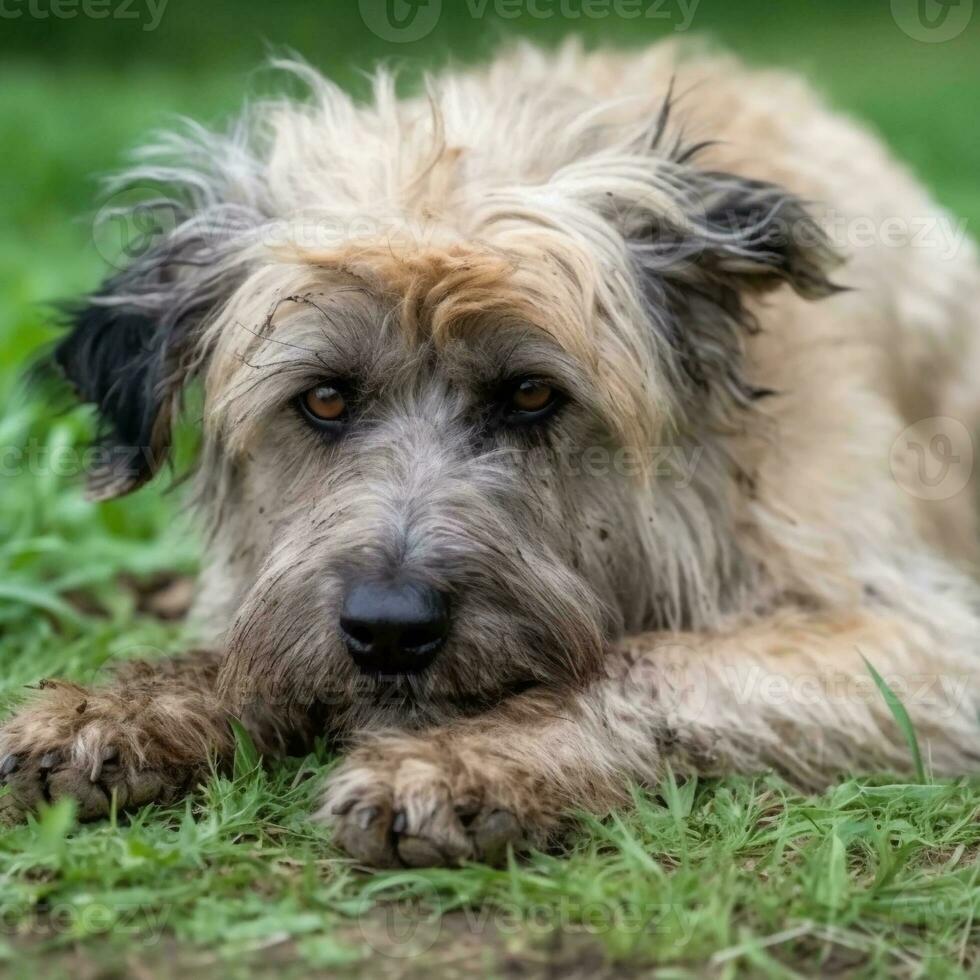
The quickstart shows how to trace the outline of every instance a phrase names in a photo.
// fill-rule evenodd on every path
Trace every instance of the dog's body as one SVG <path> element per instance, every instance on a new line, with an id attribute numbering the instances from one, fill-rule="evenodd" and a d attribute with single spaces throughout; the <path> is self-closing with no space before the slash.
<path id="1" fill-rule="evenodd" d="M 508 841 L 544 841 L 570 806 L 600 810 L 623 801 L 629 780 L 656 781 L 665 769 L 711 774 L 772 768 L 809 787 L 845 770 L 908 769 L 910 752 L 863 657 L 898 691 L 937 774 L 977 769 L 980 617 L 970 439 L 980 402 L 969 386 L 977 365 L 980 272 L 970 242 L 953 242 L 951 222 L 868 134 L 825 109 L 798 81 L 660 47 L 638 56 L 518 50 L 487 68 L 433 82 L 427 99 L 399 101 L 383 76 L 373 104 L 358 106 L 308 71 L 313 101 L 261 106 L 233 136 L 171 143 L 176 167 L 152 160 L 129 176 L 177 185 L 181 211 L 174 230 L 79 311 L 56 360 L 107 423 L 106 459 L 93 484 L 105 496 L 131 490 L 154 473 L 180 386 L 194 373 L 204 378 L 206 408 L 198 500 L 211 532 L 196 619 L 210 632 L 215 652 L 123 669 L 116 685 L 94 691 L 54 682 L 0 733 L 1 762 L 17 808 L 63 793 L 78 796 L 84 816 L 104 814 L 113 790 L 123 806 L 173 797 L 230 747 L 226 716 L 239 715 L 269 755 L 320 734 L 357 739 L 330 783 L 322 811 L 351 855 L 374 864 L 496 859 Z M 955 485 L 915 484 L 922 442 L 945 449 Z M 150 448 L 135 463 L 119 446 Z"/>

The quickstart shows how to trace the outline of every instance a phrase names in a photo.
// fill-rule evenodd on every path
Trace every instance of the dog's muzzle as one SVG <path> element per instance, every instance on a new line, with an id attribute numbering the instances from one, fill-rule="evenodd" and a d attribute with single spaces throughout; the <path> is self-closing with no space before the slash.
<path id="1" fill-rule="evenodd" d="M 403 674 L 419 672 L 429 665 L 446 640 L 451 625 L 448 598 L 432 587 L 415 581 L 397 580 L 365 580 L 352 583 L 347 592 L 339 622 L 342 638 L 354 662 L 362 672 L 369 674 Z"/>

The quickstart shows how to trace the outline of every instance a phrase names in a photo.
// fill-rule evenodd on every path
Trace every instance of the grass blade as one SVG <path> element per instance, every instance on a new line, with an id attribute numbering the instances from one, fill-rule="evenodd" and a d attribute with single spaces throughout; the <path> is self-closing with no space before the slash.
<path id="1" fill-rule="evenodd" d="M 918 782 L 924 784 L 928 782 L 918 741 L 914 726 L 905 707 L 895 693 L 866 657 L 862 653 L 862 658 L 877 687 L 897 724 L 902 732 L 909 746 Z"/>
<path id="2" fill-rule="evenodd" d="M 241 723 L 236 719 L 231 719 L 230 724 L 234 733 L 235 741 L 233 772 L 236 779 L 249 775 L 261 765 L 261 757 L 250 735 Z"/>

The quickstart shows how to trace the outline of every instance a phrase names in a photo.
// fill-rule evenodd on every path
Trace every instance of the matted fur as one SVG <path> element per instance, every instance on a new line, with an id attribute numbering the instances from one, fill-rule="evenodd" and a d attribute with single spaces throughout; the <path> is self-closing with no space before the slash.
<path id="1" fill-rule="evenodd" d="M 87 816 L 109 807 L 99 768 L 113 751 L 131 787 L 123 803 L 170 797 L 197 776 L 208 753 L 228 756 L 227 715 L 240 715 L 269 755 L 323 734 L 354 744 L 330 782 L 322 812 L 352 855 L 373 864 L 498 860 L 509 843 L 546 841 L 570 806 L 601 810 L 625 801 L 628 780 L 657 781 L 664 769 L 712 774 L 773 768 L 801 786 L 818 786 L 842 771 L 910 768 L 905 740 L 866 670 L 865 659 L 902 692 L 935 773 L 975 773 L 978 761 L 976 528 L 971 486 L 940 502 L 908 493 L 894 477 L 888 455 L 900 432 L 921 418 L 946 415 L 975 432 L 979 399 L 973 394 L 980 273 L 969 241 L 955 250 L 849 242 L 850 222 L 939 220 L 943 213 L 868 133 L 824 107 L 797 79 L 659 45 L 642 54 L 584 53 L 572 43 L 552 54 L 521 46 L 484 68 L 431 78 L 422 97 L 397 99 L 392 76 L 379 72 L 371 101 L 358 103 L 306 66 L 287 66 L 309 86 L 308 99 L 257 103 L 224 135 L 189 127 L 148 147 L 115 186 L 160 184 L 176 226 L 80 307 L 55 359 L 103 419 L 105 458 L 92 483 L 99 497 L 133 490 L 160 468 L 181 389 L 196 376 L 205 386 L 204 441 L 195 497 L 209 539 L 196 618 L 216 648 L 208 666 L 145 666 L 148 707 L 135 721 L 121 690 L 48 689 L 0 732 L 15 807 L 63 792 L 85 795 Z M 454 620 L 447 645 L 426 673 L 390 679 L 361 677 L 345 651 L 336 623 L 351 580 L 396 571 L 451 594 Z M 520 433 L 498 426 L 489 407 L 502 379 L 543 375 L 568 398 L 545 430 Z M 351 382 L 355 410 L 343 438 L 325 443 L 292 406 L 307 388 L 338 377 Z"/>

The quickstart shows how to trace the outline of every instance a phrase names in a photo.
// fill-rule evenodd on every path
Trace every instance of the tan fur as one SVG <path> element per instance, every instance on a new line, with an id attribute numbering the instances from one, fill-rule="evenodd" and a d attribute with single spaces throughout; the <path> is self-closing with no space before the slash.
<path id="1" fill-rule="evenodd" d="M 304 67 L 313 101 L 260 108 L 258 149 L 239 133 L 209 149 L 218 172 L 188 176 L 200 215 L 229 200 L 262 216 L 213 260 L 230 282 L 179 363 L 205 380 L 204 452 L 197 491 L 212 534 L 196 618 L 225 654 L 219 678 L 190 666 L 140 683 L 146 721 L 133 720 L 127 685 L 98 694 L 57 686 L 0 731 L 0 754 L 19 757 L 13 776 L 39 786 L 42 757 L 57 750 L 67 793 L 85 793 L 106 746 L 120 744 L 127 773 L 164 772 L 157 792 L 130 791 L 124 802 L 171 796 L 198 772 L 208 750 L 227 755 L 226 712 L 242 713 L 269 753 L 321 732 L 356 744 L 330 779 L 321 813 L 351 855 L 373 866 L 501 859 L 508 845 L 546 842 L 570 808 L 605 809 L 628 802 L 628 781 L 655 782 L 664 774 L 777 771 L 803 788 L 819 787 L 841 772 L 911 769 L 906 743 L 865 665 L 871 662 L 905 701 L 932 771 L 942 776 L 977 772 L 979 604 L 974 481 L 936 501 L 906 489 L 918 459 L 900 438 L 909 424 L 940 415 L 976 432 L 980 268 L 971 242 L 949 240 L 955 226 L 872 135 L 823 105 L 798 79 L 660 45 L 640 54 L 583 53 L 572 44 L 550 56 L 523 46 L 479 70 L 432 81 L 428 98 L 399 101 L 382 73 L 371 105 L 359 106 Z M 428 674 L 390 690 L 363 684 L 331 630 L 350 570 L 398 561 L 447 589 L 465 578 L 452 641 Z M 516 373 L 548 374 L 576 405 L 545 451 L 504 439 L 480 450 L 458 420 L 503 364 Z M 371 376 L 365 398 L 389 399 L 349 449 L 322 449 L 283 406 L 292 396 L 341 370 Z M 636 471 L 586 477 L 568 467 L 586 448 L 639 454 Z M 744 220 L 748 200 L 794 218 L 787 242 L 718 222 Z M 886 222 L 941 231 L 930 248 L 887 240 Z M 303 211 L 327 215 L 337 235 L 308 234 Z M 672 451 L 669 474 L 653 472 L 650 449 Z M 682 453 L 697 459 L 687 486 L 676 479 Z M 145 306 L 168 301 L 164 291 L 117 301 Z M 185 264 L 174 281 L 191 291 L 196 273 Z M 86 699 L 99 724 L 75 716 Z M 678 96 L 670 114 L 663 108 L 672 80 Z M 684 143 L 716 140 L 689 157 Z"/>
<path id="2" fill-rule="evenodd" d="M 0 816 L 10 819 L 41 802 L 71 795 L 77 799 L 81 819 L 104 816 L 114 802 L 121 810 L 152 801 L 169 801 L 207 776 L 209 760 L 228 759 L 231 747 L 230 732 L 213 691 L 219 660 L 214 654 L 201 652 L 163 663 L 130 662 L 119 668 L 114 685 L 92 689 L 62 681 L 43 681 L 31 704 L 4 727 L 2 737 L 10 791 L 0 803 Z"/>

